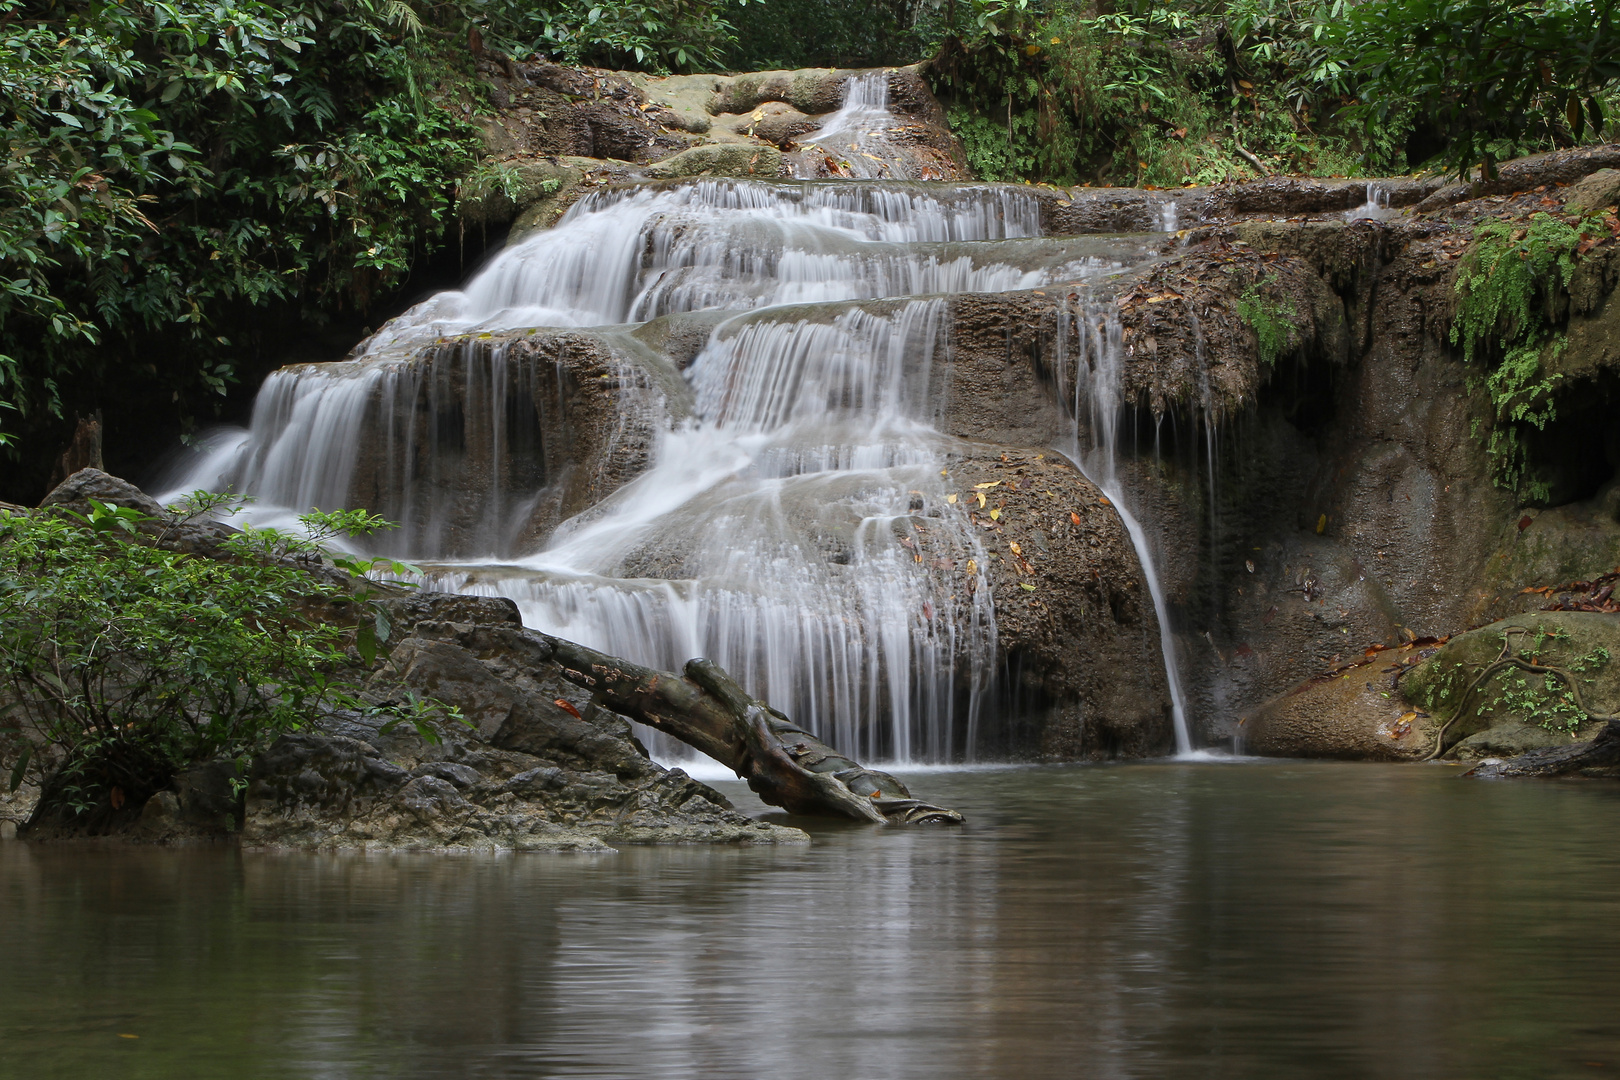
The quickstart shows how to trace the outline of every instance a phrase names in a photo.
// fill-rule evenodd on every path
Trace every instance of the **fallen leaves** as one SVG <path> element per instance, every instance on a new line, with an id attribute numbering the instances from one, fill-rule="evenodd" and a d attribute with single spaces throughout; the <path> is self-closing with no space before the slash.
<path id="1" fill-rule="evenodd" d="M 554 699 L 554 704 L 565 712 L 577 719 L 583 718 L 581 712 L 570 702 L 562 698 Z"/>

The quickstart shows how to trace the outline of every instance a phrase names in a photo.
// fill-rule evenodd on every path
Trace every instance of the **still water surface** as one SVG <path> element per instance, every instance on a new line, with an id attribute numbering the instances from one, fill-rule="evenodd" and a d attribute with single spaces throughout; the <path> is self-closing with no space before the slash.
<path id="1" fill-rule="evenodd" d="M 968 828 L 893 830 L 814 824 L 815 845 L 796 849 L 631 849 L 614 856 L 310 856 L 201 851 L 51 849 L 0 843 L 0 1077 L 17 1078 L 641 1077 L 888 1080 L 895 1078 L 1601 1077 L 1620 1073 L 1620 784 L 1462 782 L 1452 769 L 1359 764 L 1157 764 L 928 773 L 911 779 L 919 793 L 968 813 Z"/>

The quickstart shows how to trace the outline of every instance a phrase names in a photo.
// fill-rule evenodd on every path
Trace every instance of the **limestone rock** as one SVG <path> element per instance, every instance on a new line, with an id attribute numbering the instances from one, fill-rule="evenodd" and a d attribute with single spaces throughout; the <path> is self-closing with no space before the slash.
<path id="1" fill-rule="evenodd" d="M 699 176 L 730 176 L 775 179 L 781 172 L 782 154 L 775 146 L 730 144 L 693 146 L 648 168 L 648 175 L 661 178 L 687 178 Z"/>
<path id="2" fill-rule="evenodd" d="M 1153 605 L 1130 539 L 1110 502 L 1064 458 L 1054 452 L 968 444 L 950 456 L 948 487 L 959 495 L 945 512 L 965 516 L 980 537 L 988 558 L 984 570 L 994 600 L 999 664 L 1009 673 L 1008 695 L 1021 708 L 1009 710 L 978 750 L 982 753 L 1067 760 L 1157 756 L 1174 751 L 1172 712 Z M 966 567 L 953 569 L 955 591 L 972 590 Z"/>
<path id="3" fill-rule="evenodd" d="M 1429 756 L 1440 723 L 1431 716 L 1414 710 L 1399 693 L 1396 676 L 1386 659 L 1376 659 L 1350 668 L 1325 673 L 1260 706 L 1246 717 L 1239 728 L 1246 751 L 1264 756 L 1325 758 L 1383 761 L 1416 761 Z"/>
<path id="4" fill-rule="evenodd" d="M 1620 202 L 1620 170 L 1605 167 L 1571 184 L 1564 192 L 1565 205 L 1570 212 L 1586 215 L 1597 213 Z"/>

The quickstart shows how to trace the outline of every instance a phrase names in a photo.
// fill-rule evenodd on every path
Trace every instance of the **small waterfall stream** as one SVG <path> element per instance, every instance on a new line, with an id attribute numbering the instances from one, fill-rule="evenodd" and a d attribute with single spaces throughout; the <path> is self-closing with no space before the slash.
<path id="1" fill-rule="evenodd" d="M 1008 186 L 896 182 L 707 180 L 598 191 L 580 200 L 557 225 L 505 250 L 461 289 L 438 294 L 389 323 L 344 361 L 286 368 L 266 381 L 247 432 L 219 432 L 175 490 L 229 488 L 255 497 L 251 520 L 284 525 L 309 506 L 364 505 L 402 523 L 387 549 L 424 565 L 434 586 L 511 597 L 531 626 L 665 669 L 701 654 L 721 663 L 749 689 L 857 758 L 898 763 L 970 757 L 997 667 L 995 614 L 983 569 L 964 591 L 940 567 L 988 565 L 977 531 L 946 508 L 950 438 L 940 432 L 939 372 L 951 362 L 946 296 L 1094 280 L 1147 258 L 1155 246 L 1140 237 L 1043 238 L 1034 194 Z M 1091 409 L 1094 445 L 1072 454 L 1118 507 L 1138 551 L 1162 628 L 1179 752 L 1191 748 L 1164 602 L 1141 529 L 1126 507 L 1112 460 L 1118 403 L 1117 328 L 1078 319 L 1076 405 Z M 580 463 L 564 458 L 586 436 L 568 425 L 572 400 L 601 383 L 615 413 L 595 452 L 600 462 L 645 453 L 638 473 L 570 518 L 539 527 L 536 507 L 555 504 L 560 483 L 580 483 Z M 813 137 L 855 160 L 881 161 L 886 81 L 856 81 L 843 108 Z M 647 345 L 653 320 L 707 335 L 688 361 Z M 586 386 L 568 358 L 593 349 L 613 354 Z M 549 361 L 521 351 L 543 339 Z"/>
<path id="2" fill-rule="evenodd" d="M 1073 414 L 1075 421 L 1071 446 L 1060 448 L 1112 502 L 1131 540 L 1148 587 L 1160 631 L 1160 645 L 1170 694 L 1177 757 L 1184 757 L 1194 753 L 1179 662 L 1166 600 L 1147 533 L 1133 512 L 1118 474 L 1119 421 L 1126 407 L 1121 375 L 1123 348 L 1121 324 L 1111 306 L 1104 310 L 1075 294 L 1077 306 L 1073 309 L 1067 296 L 1060 307 L 1056 339 L 1057 348 L 1056 369 L 1061 380 L 1072 370 Z M 1072 362 L 1069 356 L 1071 338 L 1074 343 Z"/>

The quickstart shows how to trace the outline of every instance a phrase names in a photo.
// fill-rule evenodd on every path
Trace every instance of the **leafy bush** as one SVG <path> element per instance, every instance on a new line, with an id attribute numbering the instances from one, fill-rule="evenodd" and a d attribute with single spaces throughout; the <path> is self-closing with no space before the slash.
<path id="1" fill-rule="evenodd" d="M 1386 124 L 1394 113 L 1415 108 L 1435 123 L 1449 142 L 1444 159 L 1460 176 L 1481 162 L 1489 174 L 1495 161 L 1557 142 L 1567 144 L 1601 133 L 1608 115 L 1603 100 L 1620 80 L 1620 27 L 1615 26 L 1612 3 L 1586 0 L 1370 0 L 1351 9 L 1336 49 L 1353 62 L 1361 101 L 1356 110 L 1371 127 Z"/>
<path id="2" fill-rule="evenodd" d="M 1224 0 L 1094 5 L 1057 0 L 1041 6 L 1012 0 L 972 0 L 956 23 L 945 27 L 936 83 L 970 133 L 976 120 L 1002 127 L 1010 161 L 1029 163 L 1017 178 L 1169 186 L 1255 176 L 1260 162 L 1272 170 L 1340 174 L 1387 173 L 1401 163 L 1409 115 L 1398 110 L 1370 129 L 1344 124 L 1337 117 L 1353 88 L 1351 65 L 1342 52 L 1337 26 L 1345 16 L 1348 0 Z"/>
<path id="3" fill-rule="evenodd" d="M 406 273 L 417 256 L 442 237 L 451 211 L 454 178 L 471 166 L 475 143 L 462 110 L 473 59 L 431 33 L 400 0 L 222 0 L 151 0 L 114 4 L 90 0 L 0 0 L 0 109 L 9 151 L 0 173 L 0 398 L 11 415 L 0 441 L 44 428 L 66 408 L 116 406 L 127 391 L 149 417 L 156 410 L 186 414 L 226 388 L 251 341 L 255 310 L 316 322 L 342 309 L 361 309 Z"/>
<path id="4" fill-rule="evenodd" d="M 0 709 L 53 747 L 54 769 L 21 757 L 10 772 L 14 790 L 31 764 L 44 778 L 43 804 L 78 814 L 116 810 L 127 801 L 137 807 L 187 765 L 224 757 L 242 760 L 280 733 L 300 728 L 326 708 L 343 707 L 385 712 L 390 723 L 411 722 L 432 737 L 433 703 L 411 699 L 395 710 L 372 710 L 343 679 L 360 671 L 344 649 L 349 641 L 387 639 L 386 620 L 350 590 L 311 574 L 302 564 L 321 557 L 321 541 L 336 533 L 374 530 L 379 520 L 357 512 L 309 515 L 304 536 L 251 529 L 226 541 L 227 561 L 197 557 L 157 547 L 136 531 L 145 520 L 137 511 L 95 504 L 89 517 L 66 513 L 0 514 Z M 314 614 L 324 608 L 353 609 L 363 612 L 357 626 Z"/>

